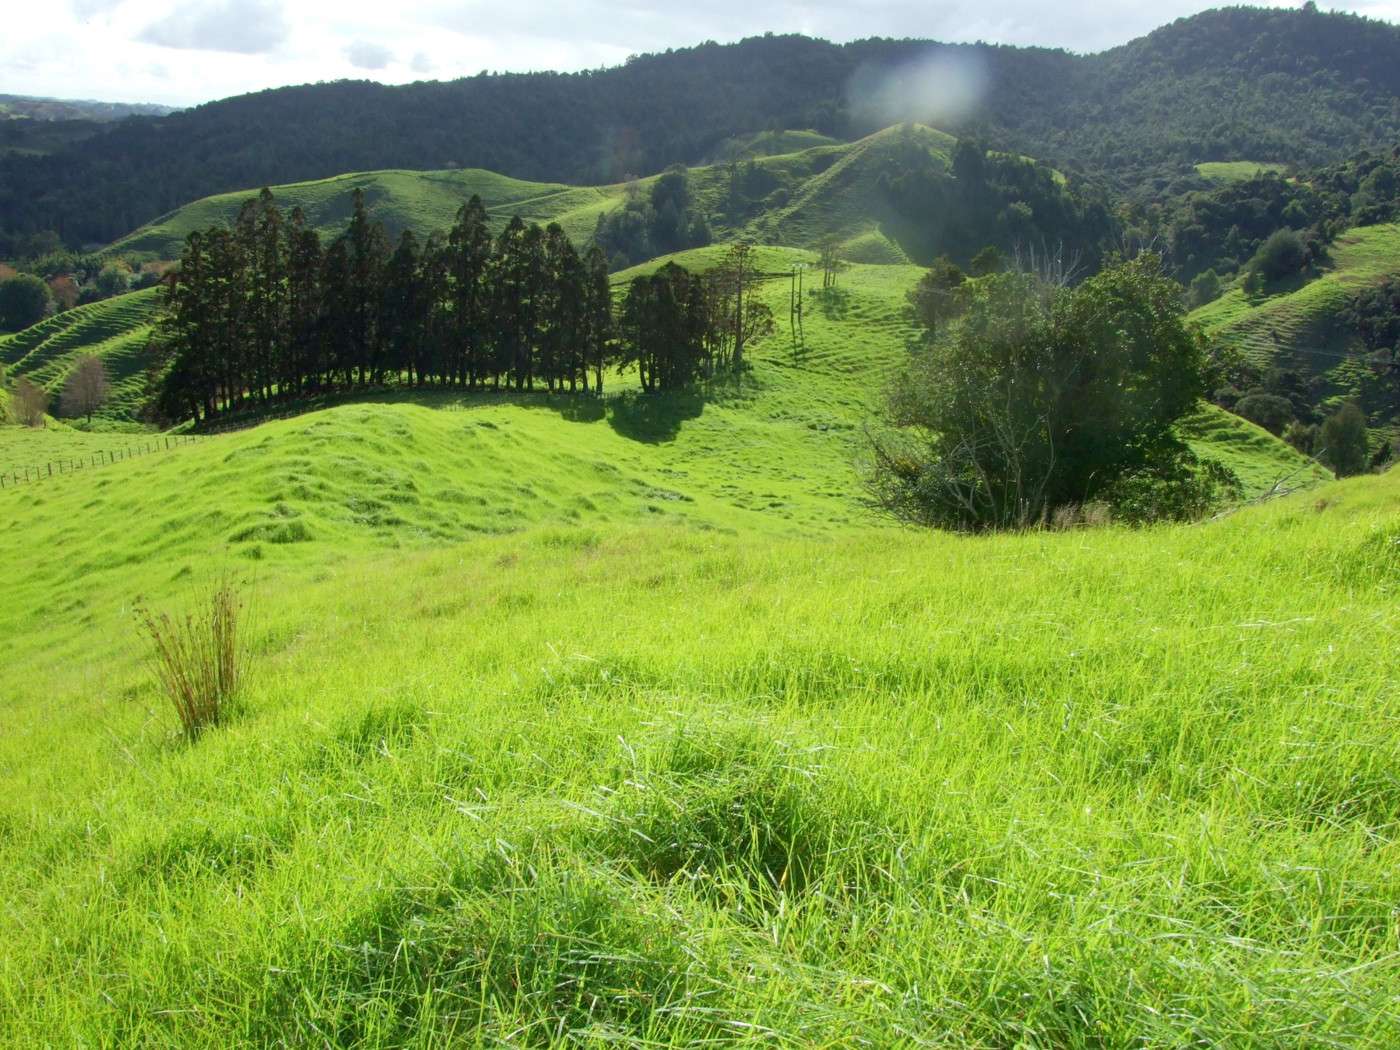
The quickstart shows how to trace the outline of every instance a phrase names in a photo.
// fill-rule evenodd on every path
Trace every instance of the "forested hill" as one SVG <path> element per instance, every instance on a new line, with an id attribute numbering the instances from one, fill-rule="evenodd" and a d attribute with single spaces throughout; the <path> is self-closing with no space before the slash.
<path id="1" fill-rule="evenodd" d="M 1400 135 L 1400 28 L 1350 15 L 1233 7 L 1182 20 L 1123 47 L 1088 57 L 1041 49 L 883 40 L 836 45 L 799 36 L 768 36 L 641 57 L 613 69 L 572 74 L 509 74 L 391 87 L 364 82 L 340 82 L 274 90 L 213 103 L 164 117 L 132 119 L 42 156 L 0 156 L 0 254 L 27 234 L 54 229 L 69 244 L 106 242 L 192 199 L 237 189 L 384 168 L 478 167 L 526 179 L 595 184 L 711 158 L 733 136 L 774 128 L 806 128 L 848 139 L 900 119 L 923 119 L 955 132 L 974 132 L 989 145 L 1035 156 L 1063 170 L 1089 170 L 1127 187 L 1188 170 L 1193 162 L 1247 156 L 1255 160 L 1318 163 Z M 932 57 L 981 71 L 981 102 L 962 119 L 862 104 L 893 76 L 895 103 L 911 98 L 900 72 Z"/>

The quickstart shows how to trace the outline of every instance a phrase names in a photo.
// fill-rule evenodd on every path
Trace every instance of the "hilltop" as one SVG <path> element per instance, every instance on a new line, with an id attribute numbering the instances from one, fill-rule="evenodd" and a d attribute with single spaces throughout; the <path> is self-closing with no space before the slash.
<path id="1" fill-rule="evenodd" d="M 1126 46 L 1086 57 L 1042 49 L 877 40 L 838 45 L 797 36 L 766 36 L 731 45 L 710 44 L 637 58 L 618 68 L 576 74 L 484 75 L 451 82 L 390 87 L 360 82 L 310 85 L 227 99 L 163 117 L 132 119 L 42 156 L 11 156 L 0 159 L 0 184 L 12 189 L 0 202 L 0 235 L 13 239 L 40 230 L 57 230 L 69 244 L 105 243 L 193 199 L 243 188 L 325 178 L 350 170 L 481 168 L 532 181 L 599 185 L 714 158 L 732 142 L 774 127 L 807 129 L 848 141 L 895 121 L 922 119 L 956 135 L 973 128 L 994 148 L 1038 157 L 1058 168 L 1091 172 L 1127 188 L 1186 171 L 1199 162 L 1249 157 L 1261 162 L 1321 163 L 1394 138 L 1400 127 L 1394 103 L 1400 92 L 1400 30 L 1381 22 L 1315 11 L 1233 8 L 1180 20 Z M 917 86 L 929 68 L 967 79 L 976 104 L 959 111 L 881 105 L 890 84 Z"/>
<path id="2" fill-rule="evenodd" d="M 851 143 L 807 145 L 802 135 L 773 140 L 806 147 L 793 152 L 771 153 L 690 169 L 686 177 L 695 208 L 706 217 L 717 240 L 739 239 L 811 248 L 830 238 L 845 245 L 845 255 L 857 262 L 929 260 L 929 243 L 917 223 L 900 214 L 888 181 L 909 171 L 949 186 L 956 139 L 934 129 L 912 125 L 885 129 Z M 526 182 L 483 170 L 410 171 L 397 170 L 346 174 L 310 182 L 270 187 L 283 209 L 300 208 L 326 241 L 343 232 L 353 190 L 362 190 L 371 215 L 386 226 L 392 240 L 406 228 L 422 236 L 449 228 L 458 209 L 473 193 L 480 196 L 497 231 L 515 214 L 532 223 L 559 222 L 577 245 L 590 241 L 600 216 L 623 208 L 630 195 L 647 195 L 657 176 L 608 185 L 586 186 Z M 232 220 L 256 189 L 212 197 L 188 204 L 113 242 L 105 252 L 138 261 L 176 259 L 189 233 Z M 988 227 L 977 246 L 1004 238 L 1005 232 Z"/>

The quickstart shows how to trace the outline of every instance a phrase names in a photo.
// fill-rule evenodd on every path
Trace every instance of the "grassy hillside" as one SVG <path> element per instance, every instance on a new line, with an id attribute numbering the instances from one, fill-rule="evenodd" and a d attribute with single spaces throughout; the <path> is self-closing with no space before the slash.
<path id="1" fill-rule="evenodd" d="M 1383 641 L 1400 628 L 1400 473 L 1343 483 L 1203 526 L 972 539 L 877 527 L 829 472 L 841 459 L 833 386 L 817 382 L 798 417 L 797 377 L 770 346 L 746 403 L 669 411 L 674 428 L 628 430 L 539 405 L 351 405 L 6 495 L 5 534 L 28 554 L 0 609 L 9 673 L 0 710 L 1 1043 L 8 1045 L 470 1044 L 1132 1046 L 1200 1043 L 1385 1046 L 1400 1038 L 1393 1002 L 1400 938 L 1394 919 L 1400 814 L 1400 656 Z M 236 720 L 192 746 L 173 740 L 131 619 L 137 599 L 179 610 L 222 566 L 253 599 L 250 673 Z"/>
<path id="2" fill-rule="evenodd" d="M 592 188 L 525 182 L 478 169 L 427 172 L 387 171 L 351 174 L 272 188 L 285 212 L 300 206 L 310 222 L 326 239 L 342 234 L 349 218 L 353 190 L 361 189 L 374 216 L 394 234 L 408 227 L 423 235 L 450 227 L 457 211 L 473 194 L 478 194 L 501 227 L 515 213 L 535 222 L 560 221 L 575 239 L 584 240 L 592 234 L 599 211 L 622 200 L 623 187 Z M 190 232 L 233 220 L 243 202 L 258 193 L 255 189 L 206 198 L 166 215 L 109 246 L 109 252 L 140 260 L 178 258 L 184 239 Z"/>
<path id="3" fill-rule="evenodd" d="M 1210 182 L 1222 183 L 1246 181 L 1262 173 L 1269 172 L 1281 172 L 1286 169 L 1284 165 L 1275 163 L 1242 160 L 1234 161 L 1203 162 L 1195 165 L 1195 171 Z"/>
<path id="4" fill-rule="evenodd" d="M 1214 405 L 1203 405 L 1199 411 L 1179 425 L 1179 431 L 1198 455 L 1215 460 L 1230 468 L 1242 481 L 1246 498 L 1253 498 L 1272 492 L 1275 488 L 1288 489 L 1315 484 L 1332 478 L 1331 472 L 1313 459 L 1297 451 L 1264 429 Z"/>
<path id="5" fill-rule="evenodd" d="M 1394 646 L 1400 474 L 1336 485 L 1198 526 L 970 539 L 889 527 L 861 502 L 859 427 L 911 337 L 902 297 L 921 272 L 913 266 L 855 265 L 808 312 L 803 350 L 783 331 L 752 348 L 753 375 L 697 398 L 638 399 L 622 378 L 606 405 L 583 399 L 445 394 L 354 402 L 5 493 L 2 535 L 25 555 L 0 607 L 8 668 L 0 709 L 0 1045 L 459 1044 L 1115 1046 L 1225 1042 L 1303 1030 L 1323 1044 L 1384 1045 L 1400 1035 L 1390 1004 L 1400 951 L 1392 910 L 1400 802 Z M 248 679 L 234 720 L 191 746 L 175 739 L 134 625 L 136 603 L 179 611 L 222 573 L 251 600 Z M 1298 462 L 1281 443 L 1212 409 L 1193 424 L 1192 439 L 1265 489 Z M 759 248 L 758 268 L 778 274 L 814 255 L 794 248 Z M 30 441 L 65 439 L 0 427 L 0 465 Z M 677 257 L 698 270 L 723 253 L 711 247 Z M 786 280 L 760 292 L 785 319 Z"/>
<path id="6" fill-rule="evenodd" d="M 691 193 L 721 239 L 744 237 L 762 242 L 811 247 L 830 235 L 850 243 L 852 257 L 865 262 L 905 262 L 906 257 L 879 228 L 887 210 L 876 183 L 895 152 L 922 147 L 937 170 L 946 168 L 955 139 L 928 128 L 885 130 L 853 143 L 810 145 L 803 133 L 770 136 L 766 141 L 802 147 L 796 151 L 755 157 L 763 199 L 737 212 L 729 200 L 731 172 L 728 162 L 691 170 Z M 428 171 L 385 171 L 353 174 L 272 188 L 285 210 L 300 206 L 325 239 L 341 234 L 349 217 L 351 192 L 361 188 L 372 213 L 394 234 L 408 227 L 421 234 L 448 229 L 461 205 L 473 194 L 479 194 L 499 227 L 516 214 L 538 223 L 559 222 L 578 244 L 590 240 L 600 214 L 623 205 L 629 187 L 623 184 L 587 187 L 524 182 L 483 170 Z M 168 214 L 112 244 L 107 251 L 135 260 L 176 259 L 189 232 L 233 219 L 242 203 L 257 193 L 252 190 L 202 199 Z M 656 177 L 638 180 L 635 187 L 645 193 Z"/>
<path id="7" fill-rule="evenodd" d="M 1331 249 L 1331 262 L 1319 277 L 1276 291 L 1252 297 L 1237 287 L 1192 314 L 1211 338 L 1232 347 L 1260 367 L 1276 364 L 1299 369 L 1306 375 L 1325 377 L 1332 394 L 1350 394 L 1355 385 L 1359 339 L 1336 318 L 1357 290 L 1384 277 L 1400 274 L 1400 225 L 1386 224 L 1352 229 L 1338 237 Z"/>
<path id="8" fill-rule="evenodd" d="M 133 420 L 144 398 L 144 353 L 163 291 L 159 286 L 65 311 L 15 335 L 0 336 L 0 360 L 11 377 L 26 376 L 56 396 L 78 356 L 91 354 L 103 359 L 111 386 L 111 397 L 100 413 L 106 420 Z"/>
<path id="9" fill-rule="evenodd" d="M 790 154 L 821 146 L 840 145 L 840 140 L 806 128 L 806 130 L 773 130 L 732 137 L 720 144 L 714 151 L 714 163 L 723 163 L 731 160 Z"/>

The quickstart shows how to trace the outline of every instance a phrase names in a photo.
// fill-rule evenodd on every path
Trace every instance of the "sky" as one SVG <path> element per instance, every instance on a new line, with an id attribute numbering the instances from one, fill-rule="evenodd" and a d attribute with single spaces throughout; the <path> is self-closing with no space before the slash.
<path id="1" fill-rule="evenodd" d="M 472 75 L 482 71 L 574 70 L 621 64 L 629 55 L 713 41 L 727 42 L 766 32 L 799 32 L 838 41 L 877 36 L 1044 45 L 1088 53 L 1123 43 L 1169 21 L 1216 5 L 1200 0 L 1099 0 L 1095 3 L 1048 4 L 1040 0 L 772 0 L 764 4 L 723 0 L 686 4 L 632 0 L 145 0 L 5 0 L 4 34 L 0 36 L 0 93 L 183 106 L 276 86 L 349 78 L 398 83 Z M 1400 0 L 1353 0 L 1344 9 L 1400 22 Z M 1279 7 L 1297 3 L 1263 0 Z"/>

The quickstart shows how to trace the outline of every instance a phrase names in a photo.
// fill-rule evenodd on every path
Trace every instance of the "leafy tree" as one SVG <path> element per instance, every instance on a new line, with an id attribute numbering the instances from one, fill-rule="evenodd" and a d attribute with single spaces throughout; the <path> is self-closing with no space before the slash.
<path id="1" fill-rule="evenodd" d="M 65 383 L 60 400 L 60 407 L 64 415 L 71 417 L 84 416 L 90 423 L 92 415 L 108 398 L 110 387 L 103 362 L 95 356 L 85 355 L 80 357 Z"/>
<path id="2" fill-rule="evenodd" d="M 1256 389 L 1246 393 L 1235 405 L 1235 413 L 1277 435 L 1281 435 L 1285 429 L 1295 418 L 1293 405 L 1287 398 L 1261 389 Z"/>
<path id="3" fill-rule="evenodd" d="M 1335 413 L 1327 418 L 1322 425 L 1318 438 L 1319 456 L 1340 478 L 1365 472 L 1368 464 L 1369 444 L 1366 416 L 1356 404 L 1347 402 Z"/>
<path id="4" fill-rule="evenodd" d="M 387 240 L 382 225 L 372 220 L 365 205 L 363 191 L 357 188 L 352 195 L 352 215 L 345 237 L 348 259 L 347 304 L 349 308 L 347 331 L 350 341 L 347 350 L 358 371 L 359 384 L 364 385 L 367 378 L 376 383 L 382 380 L 385 365 L 384 346 L 378 327 L 378 302 L 384 269 L 388 256 Z"/>
<path id="5" fill-rule="evenodd" d="M 687 169 L 682 165 L 672 164 L 652 185 L 645 196 L 633 186 L 622 208 L 600 214 L 593 239 L 608 255 L 624 265 L 635 263 L 660 255 L 709 244 L 711 236 L 708 222 L 696 206 L 691 194 Z"/>
<path id="6" fill-rule="evenodd" d="M 999 272 L 1005 268 L 1006 262 L 1002 252 L 993 245 L 987 245 L 977 252 L 970 261 L 968 268 L 968 275 L 975 277 L 981 277 Z"/>
<path id="7" fill-rule="evenodd" d="M 492 262 L 492 242 L 484 206 L 478 195 L 473 195 L 458 212 L 445 246 L 445 258 L 451 310 L 450 348 L 441 372 L 445 381 L 463 382 L 472 387 L 491 370 L 487 352 L 486 318 L 488 307 L 487 279 Z"/>
<path id="8" fill-rule="evenodd" d="M 622 339 L 622 364 L 636 365 L 643 390 L 649 392 L 675 390 L 692 383 L 704 375 L 705 341 L 709 321 L 703 282 L 675 263 L 668 263 L 652 275 L 633 278 L 624 299 L 619 326 Z"/>
<path id="9" fill-rule="evenodd" d="M 1221 295 L 1221 281 L 1215 270 L 1207 269 L 1193 277 L 1190 283 L 1187 298 L 1188 304 L 1192 309 L 1197 308 L 1213 301 Z"/>
<path id="10" fill-rule="evenodd" d="M 407 371 L 411 376 L 415 367 L 422 358 L 430 305 L 426 297 L 420 266 L 420 250 L 417 238 L 411 230 L 404 230 L 397 247 L 385 267 L 382 287 L 379 300 L 380 308 L 376 324 L 384 349 L 381 356 L 386 369 L 395 374 Z"/>
<path id="11" fill-rule="evenodd" d="M 321 282 L 323 262 L 323 251 L 317 230 L 308 226 L 300 207 L 292 211 L 286 232 L 287 316 L 287 360 L 282 372 L 281 387 L 288 393 L 300 392 L 321 384 L 325 360 L 321 352 L 320 333 L 323 293 Z"/>
<path id="12" fill-rule="evenodd" d="M 98 274 L 94 282 L 94 287 L 100 298 L 109 298 L 123 294 L 130 290 L 133 278 L 130 268 L 123 264 L 114 262 L 104 266 Z"/>
<path id="13" fill-rule="evenodd" d="M 828 289 L 836 286 L 838 274 L 847 268 L 849 264 L 844 261 L 841 256 L 842 249 L 839 241 L 834 238 L 829 237 L 822 240 L 819 246 L 819 265 L 822 271 L 823 278 L 822 289 Z"/>
<path id="14" fill-rule="evenodd" d="M 955 318 L 962 309 L 964 297 L 961 293 L 967 278 L 963 271 L 944 255 L 935 260 L 929 269 L 907 296 L 916 322 L 922 325 L 930 337 L 935 336 L 945 321 Z"/>
<path id="15" fill-rule="evenodd" d="M 1314 424 L 1305 424 L 1296 420 L 1287 424 L 1282 435 L 1284 441 L 1292 447 L 1305 455 L 1312 455 L 1316 449 L 1319 433 L 1319 427 Z"/>
<path id="16" fill-rule="evenodd" d="M 997 274 L 972 283 L 960 325 L 920 353 L 890 389 L 884 428 L 871 429 L 871 490 L 879 502 L 896 515 L 925 524 L 969 530 L 1025 527 L 1046 519 L 1060 507 L 1091 502 L 1120 480 L 1146 470 L 1166 473 L 1189 456 L 1172 425 L 1195 405 L 1213 379 L 1203 339 L 1185 324 L 1180 287 L 1163 274 L 1159 257 L 1147 254 L 1107 269 L 1076 288 L 1048 285 L 1025 273 Z"/>
<path id="17" fill-rule="evenodd" d="M 1308 252 L 1299 234 L 1292 229 L 1280 229 L 1268 237 L 1250 262 L 1250 272 L 1265 282 L 1274 282 L 1299 272 L 1307 262 Z"/>
<path id="18" fill-rule="evenodd" d="M 587 251 L 584 260 L 585 272 L 583 290 L 582 342 L 585 370 L 585 389 L 587 389 L 586 368 L 592 368 L 594 375 L 594 391 L 599 395 L 603 394 L 604 372 L 612 362 L 614 350 L 613 339 L 612 299 L 606 255 L 595 245 Z"/>
<path id="19" fill-rule="evenodd" d="M 49 289 L 43 280 L 30 274 L 18 274 L 0 282 L 0 330 L 19 331 L 39 322 L 47 315 L 51 302 Z"/>

